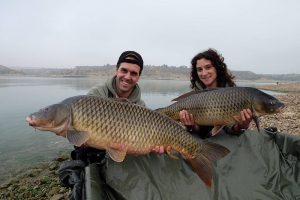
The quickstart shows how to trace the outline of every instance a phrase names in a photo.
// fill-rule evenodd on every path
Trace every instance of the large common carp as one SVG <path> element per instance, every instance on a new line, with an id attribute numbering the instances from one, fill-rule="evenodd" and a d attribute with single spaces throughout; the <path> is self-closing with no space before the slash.
<path id="1" fill-rule="evenodd" d="M 227 87 L 225 88 L 220 88 L 190 92 L 182 95 L 175 99 L 176 102 L 164 108 L 155 110 L 166 115 L 176 120 L 179 120 L 179 112 L 182 110 L 186 110 L 193 115 L 196 125 L 215 126 L 212 130 L 212 135 L 215 135 L 223 126 L 231 123 L 235 123 L 233 116 L 239 116 L 241 111 L 244 109 L 251 109 L 255 123 L 259 131 L 259 122 L 258 117 L 265 115 L 272 114 L 280 112 L 285 105 L 274 97 L 263 92 L 255 88 L 247 87 Z"/>
<path id="2" fill-rule="evenodd" d="M 26 119 L 30 126 L 41 130 L 54 132 L 58 135 L 66 137 L 73 144 L 77 146 L 84 144 L 95 148 L 107 150 L 109 156 L 114 160 L 118 162 L 122 162 L 127 154 L 147 154 L 156 146 L 170 147 L 183 155 L 192 168 L 205 183 L 209 186 L 211 185 L 211 162 L 221 158 L 228 154 L 229 150 L 223 146 L 198 139 L 189 134 L 184 127 L 170 118 L 157 112 L 148 109 L 131 103 L 93 96 L 75 96 L 67 99 L 58 104 L 54 104 L 28 116 Z M 170 151 L 166 152 L 172 156 Z"/>

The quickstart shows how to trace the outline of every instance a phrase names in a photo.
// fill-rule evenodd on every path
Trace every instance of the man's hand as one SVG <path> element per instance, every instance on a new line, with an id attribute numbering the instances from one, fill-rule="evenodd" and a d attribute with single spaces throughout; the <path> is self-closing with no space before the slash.
<path id="1" fill-rule="evenodd" d="M 160 154 L 164 154 L 166 151 L 170 151 L 171 150 L 171 146 L 168 146 L 165 150 L 164 146 L 156 146 L 156 147 L 152 149 L 152 151 Z"/>

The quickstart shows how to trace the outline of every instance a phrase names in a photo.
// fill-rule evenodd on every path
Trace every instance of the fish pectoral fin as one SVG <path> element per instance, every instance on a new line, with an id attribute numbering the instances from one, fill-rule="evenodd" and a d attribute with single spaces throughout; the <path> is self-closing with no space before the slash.
<path id="1" fill-rule="evenodd" d="M 211 131 L 211 136 L 215 136 L 216 135 L 223 129 L 224 125 L 216 125 L 216 127 L 215 125 Z"/>
<path id="2" fill-rule="evenodd" d="M 73 129 L 72 130 L 68 130 L 66 136 L 66 137 L 70 143 L 74 144 L 76 146 L 80 146 L 86 142 L 89 138 L 89 136 L 88 132 L 79 132 Z"/>
<path id="3" fill-rule="evenodd" d="M 241 115 L 236 115 L 232 117 L 236 122 L 241 121 Z"/>
<path id="4" fill-rule="evenodd" d="M 110 148 L 108 149 L 107 150 L 108 154 L 112 160 L 114 160 L 116 162 L 122 162 L 124 160 L 127 153 L 127 150 L 125 149 L 121 149 L 123 150 Z"/>
<path id="5" fill-rule="evenodd" d="M 258 132 L 260 132 L 260 127 L 259 118 L 256 111 L 255 110 L 253 106 L 252 105 L 253 119 L 256 125 Z"/>
<path id="6" fill-rule="evenodd" d="M 260 132 L 260 127 L 259 118 L 258 117 L 254 115 L 253 118 L 254 121 L 256 125 L 258 132 Z"/>

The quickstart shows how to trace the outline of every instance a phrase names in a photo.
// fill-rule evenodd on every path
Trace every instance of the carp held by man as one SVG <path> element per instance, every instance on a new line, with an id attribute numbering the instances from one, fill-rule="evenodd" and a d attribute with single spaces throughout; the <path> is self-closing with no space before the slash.
<path id="1" fill-rule="evenodd" d="M 173 157 L 171 150 L 177 151 L 184 157 L 191 167 L 204 182 L 207 186 L 211 186 L 212 169 L 211 162 L 220 159 L 229 153 L 229 150 L 221 145 L 205 141 L 194 137 L 186 131 L 184 127 L 172 119 L 159 113 L 137 105 L 127 102 L 118 101 L 111 99 L 94 96 L 75 96 L 64 100 L 60 103 L 51 105 L 36 112 L 28 116 L 26 119 L 30 126 L 43 131 L 50 131 L 67 138 L 69 142 L 77 146 L 86 145 L 99 149 L 105 149 L 110 157 L 117 162 L 122 162 L 125 158 L 126 154 L 142 155 L 151 152 L 154 147 L 159 146 L 164 146 L 167 150 L 168 154 Z"/>
<path id="2" fill-rule="evenodd" d="M 193 115 L 196 124 L 207 126 L 215 126 L 212 130 L 212 135 L 215 135 L 225 125 L 235 123 L 234 116 L 238 117 L 243 109 L 250 109 L 253 114 L 253 119 L 259 132 L 259 117 L 265 115 L 273 114 L 281 112 L 284 107 L 284 104 L 274 97 L 255 88 L 249 87 L 227 87 L 225 88 L 218 88 L 196 91 L 192 91 L 182 95 L 175 99 L 176 102 L 164 108 L 155 110 L 166 115 L 176 120 L 179 120 L 179 112 L 182 110 L 186 110 Z"/>

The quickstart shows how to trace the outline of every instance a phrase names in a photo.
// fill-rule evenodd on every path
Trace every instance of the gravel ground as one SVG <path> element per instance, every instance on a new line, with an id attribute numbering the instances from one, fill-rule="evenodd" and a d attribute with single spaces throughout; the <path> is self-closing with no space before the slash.
<path id="1" fill-rule="evenodd" d="M 276 127 L 282 132 L 290 134 L 300 135 L 300 83 L 294 83 L 290 84 L 281 84 L 273 86 L 262 86 L 258 88 L 261 89 L 265 89 L 282 92 L 289 92 L 285 95 L 276 96 L 279 100 L 285 104 L 285 107 L 284 112 L 278 114 L 272 115 L 264 116 L 260 118 L 260 126 L 263 127 Z M 252 123 L 251 130 L 255 127 Z"/>

